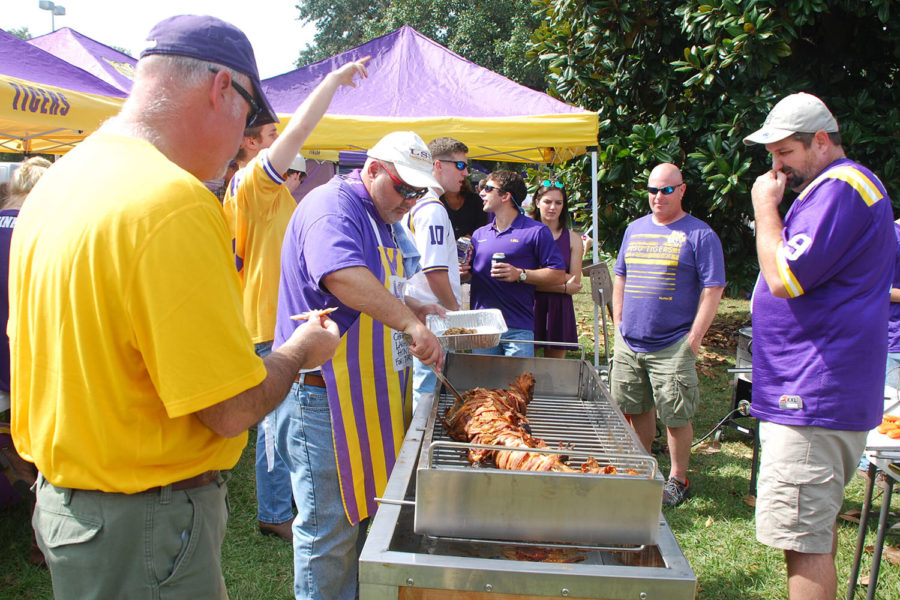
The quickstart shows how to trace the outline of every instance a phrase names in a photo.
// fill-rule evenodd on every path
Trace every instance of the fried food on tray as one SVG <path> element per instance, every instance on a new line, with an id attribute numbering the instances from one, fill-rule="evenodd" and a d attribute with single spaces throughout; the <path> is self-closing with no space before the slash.
<path id="1" fill-rule="evenodd" d="M 457 441 L 503 447 L 497 450 L 469 449 L 468 458 L 471 463 L 481 463 L 492 459 L 497 468 L 511 470 L 568 472 L 573 473 L 618 474 L 639 475 L 632 469 L 628 469 L 623 473 L 611 465 L 601 467 L 596 459 L 592 457 L 586 460 L 580 469 L 575 469 L 565 464 L 568 456 L 511 449 L 550 449 L 543 439 L 531 435 L 529 422 L 526 416 L 527 405 L 532 400 L 535 381 L 533 375 L 526 372 L 513 381 L 508 389 L 489 390 L 482 388 L 475 388 L 464 393 L 462 403 L 457 401 L 445 411 L 443 423 L 450 437 Z"/>
<path id="2" fill-rule="evenodd" d="M 473 334 L 478 333 L 476 329 L 461 327 L 452 327 L 445 330 L 441 335 L 462 335 Z"/>
<path id="3" fill-rule="evenodd" d="M 886 435 L 892 439 L 900 439 L 900 416 L 884 414 L 882 423 L 875 429 L 880 433 Z"/>
<path id="4" fill-rule="evenodd" d="M 290 318 L 297 321 L 306 320 L 312 317 L 317 316 L 322 316 L 327 315 L 337 310 L 337 307 L 330 307 L 330 308 L 310 310 L 296 315 L 291 315 Z"/>

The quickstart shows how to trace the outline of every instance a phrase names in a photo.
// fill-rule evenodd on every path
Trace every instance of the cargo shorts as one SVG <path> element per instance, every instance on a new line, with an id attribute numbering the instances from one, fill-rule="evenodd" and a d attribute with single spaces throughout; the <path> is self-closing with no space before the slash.
<path id="1" fill-rule="evenodd" d="M 632 351 L 625 342 L 620 333 L 616 330 L 614 359 L 610 379 L 611 396 L 624 414 L 642 414 L 656 408 L 660 420 L 666 427 L 680 427 L 691 423 L 699 403 L 699 383 L 695 366 L 696 358 L 685 336 L 670 346 L 656 352 L 642 353 Z"/>
<path id="2" fill-rule="evenodd" d="M 809 426 L 792 426 L 760 421 L 759 428 L 761 451 L 756 508 L 756 537 L 760 543 L 779 549 L 811 554 L 827 554 L 832 551 L 835 522 L 843 501 L 844 488 L 853 476 L 867 437 L 867 431 L 842 431 Z"/>

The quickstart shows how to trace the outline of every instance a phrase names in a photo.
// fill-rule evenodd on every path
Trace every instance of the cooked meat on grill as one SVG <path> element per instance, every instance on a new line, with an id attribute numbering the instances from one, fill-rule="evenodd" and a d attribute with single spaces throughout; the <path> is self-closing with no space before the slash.
<path id="1" fill-rule="evenodd" d="M 535 381 L 533 375 L 527 371 L 514 380 L 508 389 L 494 389 L 475 388 L 462 394 L 463 402 L 456 401 L 445 413 L 443 423 L 450 437 L 457 441 L 508 448 L 523 448 L 545 449 L 549 447 L 544 440 L 531 434 L 529 422 L 526 416 L 527 405 L 532 400 Z M 492 459 L 498 468 L 512 470 L 572 472 L 615 474 L 619 471 L 612 465 L 601 467 L 596 459 L 588 458 L 580 469 L 575 469 L 566 465 L 567 456 L 517 450 L 495 450 L 471 449 L 468 454 L 470 463 L 481 463 Z M 625 473 L 637 475 L 636 471 L 629 469 Z"/>

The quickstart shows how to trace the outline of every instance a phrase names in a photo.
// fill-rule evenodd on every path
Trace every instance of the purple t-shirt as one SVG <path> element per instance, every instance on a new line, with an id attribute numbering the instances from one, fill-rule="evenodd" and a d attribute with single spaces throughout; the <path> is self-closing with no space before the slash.
<path id="1" fill-rule="evenodd" d="M 891 302 L 888 329 L 888 353 L 900 353 L 900 302 Z M 900 288 L 900 225 L 895 221 L 894 226 L 895 237 L 897 242 L 896 249 L 892 287 L 896 288 Z"/>
<path id="2" fill-rule="evenodd" d="M 472 258 L 471 303 L 474 309 L 496 308 L 502 311 L 507 327 L 534 331 L 534 313 L 533 308 L 535 287 L 529 283 L 501 281 L 490 276 L 492 254 L 499 252 L 505 253 L 505 262 L 521 269 L 551 268 L 565 270 L 563 259 L 547 226 L 519 213 L 509 228 L 499 233 L 494 223 L 483 226 L 472 234 Z"/>
<path id="3" fill-rule="evenodd" d="M 10 389 L 10 362 L 9 341 L 6 331 L 6 326 L 9 315 L 8 280 L 9 266 L 9 253 L 12 233 L 19 210 L 14 209 L 0 211 L 0 278 L 2 278 L 3 290 L 0 294 L 0 323 L 2 323 L 2 340 L 0 340 L 0 389 L 8 393 Z"/>
<path id="4" fill-rule="evenodd" d="M 359 312 L 343 304 L 320 285 L 324 276 L 348 267 L 366 267 L 381 281 L 383 267 L 378 246 L 395 248 L 390 225 L 384 223 L 359 177 L 359 170 L 345 177 L 337 176 L 326 183 L 310 191 L 296 209 L 287 228 L 282 248 L 281 271 L 273 348 L 277 348 L 288 338 L 299 324 L 289 316 L 309 310 L 331 307 L 339 308 L 329 315 L 338 325 L 342 336 L 358 318 Z"/>
<path id="5" fill-rule="evenodd" d="M 870 430 L 881 422 L 887 343 L 888 304 L 897 244 L 893 230 L 891 202 L 881 182 L 870 170 L 846 158 L 833 162 L 799 195 L 786 215 L 777 258 L 780 276 L 788 291 L 790 298 L 774 298 L 762 276 L 758 279 L 752 300 L 753 364 L 752 416 L 779 424 L 859 431 Z"/>
<path id="6" fill-rule="evenodd" d="M 689 214 L 668 225 L 659 225 L 653 222 L 652 215 L 647 215 L 630 223 L 626 230 L 614 269 L 615 274 L 626 278 L 620 333 L 630 349 L 636 352 L 654 352 L 672 345 L 688 333 L 696 316 L 700 298 L 703 288 L 725 286 L 725 272 L 723 252 L 719 238 L 707 224 Z"/>

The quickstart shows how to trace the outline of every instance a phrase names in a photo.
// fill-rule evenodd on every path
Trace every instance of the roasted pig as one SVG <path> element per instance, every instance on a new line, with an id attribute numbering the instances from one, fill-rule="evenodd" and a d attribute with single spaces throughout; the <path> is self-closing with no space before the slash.
<path id="1" fill-rule="evenodd" d="M 514 380 L 508 389 L 493 389 L 475 388 L 462 394 L 463 402 L 456 401 L 446 412 L 442 421 L 450 437 L 457 441 L 503 447 L 496 450 L 473 449 L 469 451 L 468 458 L 471 463 L 481 463 L 492 460 L 498 468 L 512 470 L 598 473 L 607 474 L 617 474 L 616 467 L 611 465 L 601 467 L 596 459 L 588 458 L 580 469 L 574 469 L 566 464 L 567 457 L 563 455 L 512 449 L 545 449 L 550 448 L 543 439 L 533 436 L 526 414 L 528 403 L 532 400 L 535 381 L 533 375 L 527 371 Z M 636 471 L 629 469 L 625 473 L 637 475 Z"/>

